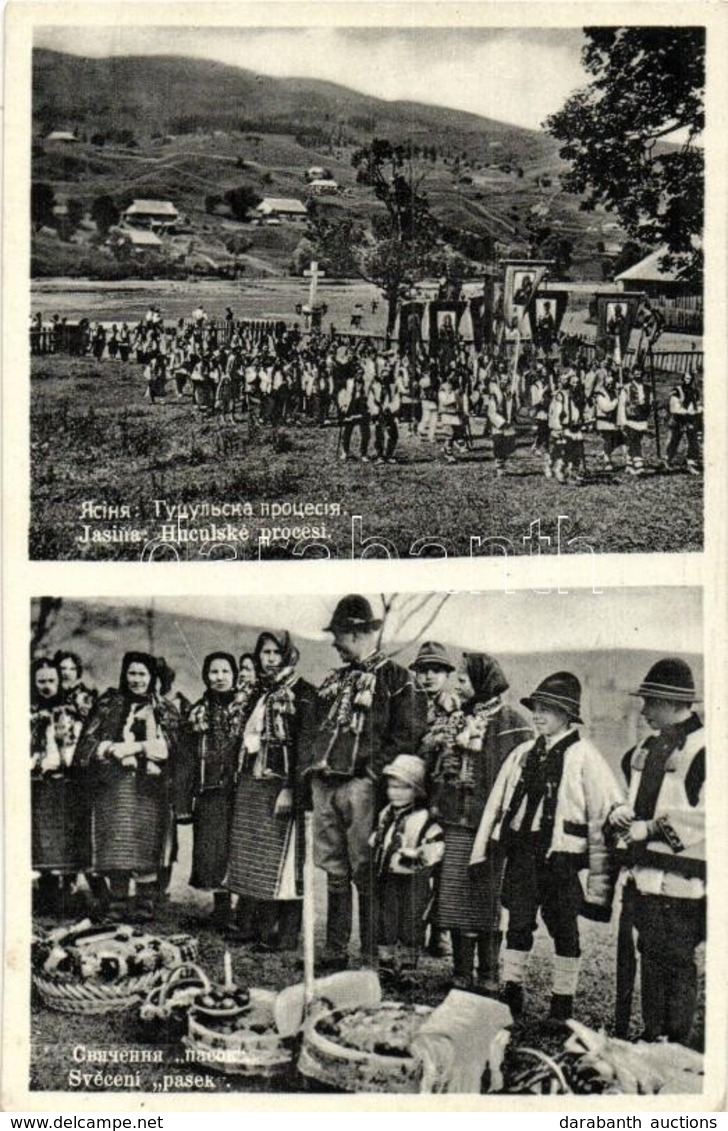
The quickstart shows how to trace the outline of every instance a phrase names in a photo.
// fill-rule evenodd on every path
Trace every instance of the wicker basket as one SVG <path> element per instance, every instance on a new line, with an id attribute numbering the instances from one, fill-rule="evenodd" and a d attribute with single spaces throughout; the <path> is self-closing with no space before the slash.
<path id="1" fill-rule="evenodd" d="M 146 1032 L 152 1038 L 162 1030 L 167 1039 L 181 1039 L 187 1029 L 187 1013 L 199 995 L 209 992 L 210 984 L 208 977 L 199 966 L 192 964 L 184 964 L 163 972 L 161 979 L 148 993 L 140 1008 L 140 1019 Z"/>
<path id="2" fill-rule="evenodd" d="M 91 982 L 69 982 L 33 975 L 33 984 L 46 1006 L 61 1012 L 91 1015 L 128 1010 L 137 1005 L 162 978 L 164 971 L 159 970 L 111 984 Z"/>
<path id="3" fill-rule="evenodd" d="M 292 1062 L 292 1041 L 282 1038 L 275 1027 L 272 1004 L 273 995 L 252 990 L 250 1009 L 237 1018 L 226 1019 L 221 1013 L 218 1024 L 207 1013 L 193 1006 L 188 1015 L 188 1032 L 183 1042 L 191 1057 L 207 1068 L 227 1074 L 270 1078 L 288 1070 Z"/>
<path id="4" fill-rule="evenodd" d="M 432 1011 L 429 1007 L 402 1005 L 398 1003 L 382 1003 L 376 1006 L 322 1012 L 312 1015 L 306 1023 L 298 1066 L 301 1074 L 341 1091 L 350 1093 L 365 1092 L 410 1094 L 419 1092 L 423 1065 L 419 1058 L 408 1053 L 386 1053 L 350 1047 L 340 1042 L 326 1031 L 355 1014 L 375 1021 L 381 1019 L 384 1032 L 396 1014 L 405 1013 L 413 1022 L 426 1020 Z"/>
<path id="5" fill-rule="evenodd" d="M 45 1006 L 61 1012 L 92 1015 L 125 1011 L 135 1007 L 162 981 L 166 969 L 195 959 L 197 952 L 197 940 L 185 935 L 162 938 L 144 935 L 130 926 L 94 927 L 87 919 L 67 929 L 36 933 L 33 945 L 33 985 Z M 63 958 L 83 949 L 85 957 L 94 956 L 94 950 L 111 943 L 122 952 L 125 945 L 135 954 L 140 941 L 153 948 L 157 959 L 155 967 L 140 973 L 108 980 L 97 976 L 82 977 L 78 973 L 60 972 L 48 968 L 47 958 L 51 948 Z"/>

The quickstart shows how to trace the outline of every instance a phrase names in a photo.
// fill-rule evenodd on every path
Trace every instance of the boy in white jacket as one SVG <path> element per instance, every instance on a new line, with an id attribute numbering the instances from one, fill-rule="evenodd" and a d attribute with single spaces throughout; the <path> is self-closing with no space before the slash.
<path id="1" fill-rule="evenodd" d="M 571 1016 L 578 979 L 580 952 L 578 916 L 609 921 L 614 884 L 614 869 L 603 831 L 610 809 L 623 799 L 619 787 L 597 748 L 579 733 L 581 684 L 570 672 L 558 672 L 544 680 L 531 696 L 520 701 L 531 711 L 538 737 L 515 747 L 502 767 L 485 808 L 470 860 L 473 867 L 486 860 L 491 842 L 499 842 L 507 855 L 501 900 L 509 912 L 506 947 L 502 957 L 503 997 L 515 1017 L 523 1011 L 523 984 L 539 911 L 555 945 L 555 955 L 550 1018 L 563 1022 Z M 582 888 L 579 872 L 588 869 L 586 896 Z"/>

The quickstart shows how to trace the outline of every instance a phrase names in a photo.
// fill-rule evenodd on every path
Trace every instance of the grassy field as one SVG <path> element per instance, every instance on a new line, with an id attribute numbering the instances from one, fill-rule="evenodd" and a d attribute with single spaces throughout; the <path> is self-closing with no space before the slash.
<path id="1" fill-rule="evenodd" d="M 657 471 L 654 437 L 645 442 L 648 472 L 639 483 L 621 473 L 608 477 L 599 472 L 600 443 L 593 435 L 586 441 L 590 479 L 583 485 L 560 485 L 543 477 L 541 458 L 531 452 L 532 434 L 525 427 L 506 479 L 496 479 L 489 443 L 480 438 L 476 420 L 474 446 L 456 465 L 444 464 L 440 445 L 425 444 L 402 429 L 397 468 L 337 461 L 337 427 L 316 428 L 307 423 L 274 429 L 202 416 L 187 397 L 153 405 L 143 399 L 144 383 L 138 365 L 53 357 L 33 359 L 31 404 L 32 501 L 29 551 L 32 559 L 139 560 L 143 545 L 159 537 L 164 516 L 155 512 L 154 499 L 174 504 L 248 503 L 250 514 L 242 520 L 248 540 L 234 543 L 237 558 L 290 558 L 296 539 L 324 544 L 332 558 L 361 557 L 363 543 L 352 535 L 352 516 L 362 516 L 360 539 L 387 539 L 401 557 L 418 553 L 415 542 L 425 537 L 442 545 L 450 556 L 469 554 L 472 537 L 509 539 L 512 554 L 529 552 L 524 540 L 536 519 L 555 553 L 559 515 L 569 517 L 561 526 L 561 552 L 643 552 L 698 551 L 702 548 L 702 479 Z M 341 516 L 307 519 L 269 518 L 260 509 L 275 503 L 339 504 Z M 129 521 L 84 520 L 83 503 L 129 506 Z M 290 534 L 290 540 L 259 544 L 262 530 L 300 528 L 307 526 L 317 534 Z M 186 541 L 177 548 L 181 560 L 198 558 L 201 543 Z M 113 528 L 110 542 L 93 541 L 93 534 Z M 672 383 L 662 383 L 658 394 L 663 403 Z M 131 529 L 138 531 L 137 541 L 124 541 Z"/>
<path id="2" fill-rule="evenodd" d="M 138 1086 L 95 1086 L 84 1081 L 72 1091 L 119 1091 L 166 1092 L 203 1091 L 183 1079 L 188 1074 L 207 1071 L 184 1060 L 182 1047 L 161 1033 L 150 1038 L 135 1013 L 82 1018 L 51 1011 L 33 996 L 31 1016 L 31 1089 L 69 1092 L 69 1072 L 73 1069 L 89 1074 L 139 1071 Z M 301 980 L 295 955 L 257 955 L 251 946 L 225 942 L 205 921 L 210 907 L 173 893 L 173 899 L 154 926 L 162 935 L 183 930 L 198 937 L 200 962 L 213 977 L 222 979 L 223 955 L 226 944 L 231 952 L 235 977 L 238 984 L 280 990 Z M 617 911 L 610 925 L 600 925 L 581 920 L 583 963 L 575 1006 L 575 1017 L 593 1029 L 612 1031 L 614 1005 Z M 527 1009 L 517 1031 L 520 1044 L 538 1044 L 541 1024 L 548 1010 L 553 948 L 543 927 L 539 927 L 527 980 Z M 421 961 L 416 985 L 404 991 L 384 990 L 385 999 L 436 1006 L 445 998 L 452 973 L 450 960 L 425 957 Z M 272 1086 L 264 1080 L 209 1073 L 211 1088 L 205 1087 L 205 1093 L 318 1090 L 293 1071 Z M 163 1053 L 162 1062 L 126 1065 L 79 1061 L 73 1054 L 82 1045 L 86 1050 L 157 1049 Z M 703 947 L 699 953 L 700 997 L 694 1038 L 700 1043 L 704 1021 Z M 640 1034 L 639 988 L 636 984 L 630 1035 L 636 1038 Z M 319 910 L 323 912 L 324 882 L 318 875 Z M 323 914 L 317 918 L 317 943 L 323 943 Z"/>

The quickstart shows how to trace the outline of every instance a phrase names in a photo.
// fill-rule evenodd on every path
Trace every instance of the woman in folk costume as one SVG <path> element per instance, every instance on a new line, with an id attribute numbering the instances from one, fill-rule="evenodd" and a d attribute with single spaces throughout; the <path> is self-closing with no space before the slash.
<path id="1" fill-rule="evenodd" d="M 505 854 L 506 862 L 503 884 L 503 903 L 509 914 L 503 962 L 503 997 L 515 1017 L 523 1011 L 523 981 L 540 911 L 555 948 L 550 1018 L 561 1023 L 571 1017 L 579 970 L 580 948 L 578 919 L 580 915 L 600 921 L 609 921 L 615 874 L 605 835 L 607 817 L 622 795 L 615 779 L 595 745 L 579 733 L 581 684 L 574 674 L 560 671 L 544 680 L 531 696 L 520 701 L 532 712 L 538 737 L 517 745 L 502 768 L 486 805 L 473 848 L 471 863 L 474 871 Z M 588 869 L 586 893 L 582 890 L 579 871 Z"/>
<path id="2" fill-rule="evenodd" d="M 60 650 L 55 653 L 53 660 L 60 672 L 62 697 L 65 704 L 74 708 L 84 722 L 97 700 L 99 693 L 82 682 L 83 666 L 81 659 L 76 653 L 65 650 Z"/>
<path id="3" fill-rule="evenodd" d="M 488 654 L 465 653 L 459 675 L 461 689 L 465 702 L 461 727 L 453 742 L 444 748 L 431 775 L 431 812 L 443 827 L 446 847 L 441 871 L 435 916 L 437 928 L 450 930 L 453 944 L 454 984 L 457 988 L 472 988 L 477 950 L 478 972 L 476 987 L 487 993 L 497 993 L 498 954 L 500 943 L 498 925 L 502 857 L 493 856 L 487 867 L 475 875 L 468 869 L 476 833 L 487 801 L 502 765 L 512 750 L 531 736 L 532 731 L 522 714 L 503 702 L 503 696 L 509 685 L 500 665 Z"/>
<path id="4" fill-rule="evenodd" d="M 266 949 L 289 950 L 297 947 L 302 907 L 303 829 L 301 820 L 300 765 L 315 730 L 316 710 L 316 689 L 296 673 L 299 654 L 288 633 L 267 631 L 260 634 L 254 652 L 258 676 L 256 691 L 251 699 L 242 738 L 240 770 L 235 797 L 230 840 L 229 889 L 240 897 L 239 921 L 244 930 L 246 922 L 254 927 L 261 946 Z"/>
<path id="5" fill-rule="evenodd" d="M 421 740 L 418 752 L 425 765 L 425 779 L 428 783 L 442 753 L 452 747 L 456 736 L 463 726 L 462 702 L 459 693 L 447 687 L 455 667 L 442 644 L 434 641 L 429 641 L 422 644 L 410 668 L 427 697 L 427 730 Z M 431 922 L 427 947 L 428 953 L 436 957 L 442 957 L 447 953 L 443 933 Z M 439 872 L 434 875 L 434 900 L 436 906 Z"/>
<path id="6" fill-rule="evenodd" d="M 67 912 L 74 879 L 78 872 L 88 867 L 90 856 L 90 825 L 86 791 L 75 761 L 75 748 L 83 725 L 81 715 L 65 698 L 59 665 L 49 658 L 34 661 L 31 670 L 31 728 L 32 868 L 39 873 L 38 890 L 39 911 L 54 914 Z"/>
<path id="7" fill-rule="evenodd" d="M 258 681 L 258 675 L 255 657 L 252 652 L 246 652 L 241 654 L 238 660 L 238 674 L 236 687 L 238 701 L 241 706 L 248 701 L 253 693 Z"/>
<path id="8" fill-rule="evenodd" d="M 617 425 L 624 433 L 627 447 L 626 472 L 639 477 L 644 474 L 644 464 L 642 447 L 644 434 L 648 431 L 651 407 L 651 397 L 649 388 L 645 382 L 644 375 L 640 369 L 634 368 L 630 373 L 628 380 L 620 390 L 617 415 Z"/>
<path id="9" fill-rule="evenodd" d="M 230 927 L 231 898 L 224 885 L 228 867 L 230 830 L 240 738 L 244 716 L 236 702 L 237 665 L 232 655 L 225 652 L 213 652 L 203 660 L 202 677 L 206 689 L 202 697 L 190 710 L 182 734 L 180 766 L 176 784 L 177 819 L 179 823 L 191 823 L 193 827 L 193 844 L 191 886 L 213 893 L 212 924 L 221 930 Z"/>
<path id="10" fill-rule="evenodd" d="M 135 879 L 138 917 L 147 921 L 154 917 L 159 869 L 169 863 L 172 843 L 171 775 L 177 751 L 179 716 L 172 705 L 157 695 L 158 672 L 154 657 L 142 652 L 127 652 L 123 658 L 119 686 L 104 693 L 89 716 L 78 743 L 77 759 L 88 771 L 92 809 L 92 871 L 107 878 L 110 892 L 109 916 L 120 921 L 130 913 L 130 883 Z"/>

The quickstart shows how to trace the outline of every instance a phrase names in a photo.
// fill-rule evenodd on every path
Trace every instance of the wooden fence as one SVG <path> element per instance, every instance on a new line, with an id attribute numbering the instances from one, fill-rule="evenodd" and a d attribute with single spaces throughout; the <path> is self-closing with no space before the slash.
<path id="1" fill-rule="evenodd" d="M 88 325 L 73 323 L 60 323 L 52 327 L 30 328 L 30 351 L 32 356 L 59 354 L 82 356 L 88 351 Z M 227 344 L 231 338 L 235 327 L 241 328 L 256 342 L 268 337 L 280 338 L 289 326 L 283 319 L 250 319 L 230 320 L 208 320 L 207 326 L 215 329 L 221 344 Z M 689 369 L 697 373 L 703 372 L 703 351 L 668 351 L 654 350 L 655 372 L 670 375 L 681 375 Z M 338 341 L 365 340 L 379 350 L 388 348 L 390 344 L 385 336 L 359 331 L 338 331 L 332 323 L 329 328 L 330 337 Z M 594 359 L 595 345 L 593 341 L 580 337 L 565 343 L 564 360 L 573 360 L 579 355 L 585 355 L 589 363 Z M 624 364 L 629 367 L 634 359 L 634 350 L 628 350 Z"/>

